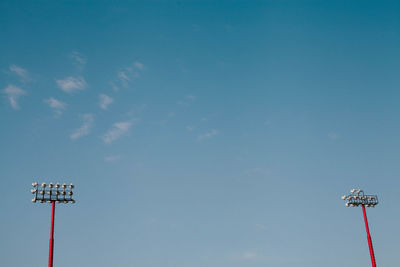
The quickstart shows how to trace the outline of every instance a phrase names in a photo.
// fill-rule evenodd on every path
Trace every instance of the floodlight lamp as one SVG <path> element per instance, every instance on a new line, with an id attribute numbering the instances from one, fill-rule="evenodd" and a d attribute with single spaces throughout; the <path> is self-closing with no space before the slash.
<path id="1" fill-rule="evenodd" d="M 61 194 L 64 195 L 66 194 L 66 191 L 62 191 Z"/>
<path id="2" fill-rule="evenodd" d="M 55 185 L 55 188 L 59 188 L 60 186 L 59 182 L 58 184 L 57 182 Z"/>
<path id="3" fill-rule="evenodd" d="M 57 190 L 56 193 L 56 195 L 59 195 L 60 193 L 61 192 Z"/>
<path id="4" fill-rule="evenodd" d="M 37 199 L 35 197 L 34 199 L 33 197 L 32 202 L 35 203 Z"/>
<path id="5" fill-rule="evenodd" d="M 71 199 L 70 201 L 72 204 L 75 203 L 75 200 Z"/>
<path id="6" fill-rule="evenodd" d="M 345 203 L 345 206 L 348 207 L 349 207 L 349 203 Z"/>
<path id="7" fill-rule="evenodd" d="M 44 195 L 45 193 L 44 189 L 43 191 L 42 189 L 40 192 L 41 195 Z"/>
<path id="8" fill-rule="evenodd" d="M 64 200 L 64 203 L 68 203 L 68 200 Z"/>
<path id="9" fill-rule="evenodd" d="M 37 192 L 37 189 L 31 189 L 31 193 L 33 194 Z"/>
<path id="10" fill-rule="evenodd" d="M 40 199 L 42 200 L 39 200 L 40 203 L 44 203 L 44 200 Z"/>
<path id="11" fill-rule="evenodd" d="M 66 183 L 62 184 L 62 188 L 66 188 L 68 186 L 65 184 Z"/>
<path id="12" fill-rule="evenodd" d="M 41 185 L 44 189 L 46 187 L 46 183 L 43 182 Z"/>
<path id="13" fill-rule="evenodd" d="M 347 196 L 345 195 L 340 198 L 343 200 L 345 200 Z"/>
<path id="14" fill-rule="evenodd" d="M 355 189 L 351 189 L 350 192 L 353 193 L 355 192 Z"/>
<path id="15" fill-rule="evenodd" d="M 49 188 L 53 188 L 53 183 L 49 183 Z"/>
<path id="16" fill-rule="evenodd" d="M 34 187 L 35 187 L 39 184 L 37 182 L 33 182 L 32 185 Z"/>
<path id="17" fill-rule="evenodd" d="M 68 193 L 69 196 L 72 196 L 73 194 L 72 190 L 71 192 L 70 190 Z"/>
<path id="18" fill-rule="evenodd" d="M 74 185 L 72 183 L 68 186 L 72 189 L 74 188 Z"/>

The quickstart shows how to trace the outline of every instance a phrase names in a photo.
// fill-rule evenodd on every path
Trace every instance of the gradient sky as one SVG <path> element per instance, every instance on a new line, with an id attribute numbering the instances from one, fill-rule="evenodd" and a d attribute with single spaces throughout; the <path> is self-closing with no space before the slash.
<path id="1" fill-rule="evenodd" d="M 345 208 L 340 196 L 352 188 L 361 188 L 380 197 L 380 205 L 368 212 L 378 266 L 398 266 L 400 213 L 396 201 L 400 191 L 400 103 L 400 1 L 115 1 L 15 1 L 1 0 L 0 5 L 0 155 L 2 188 L 0 210 L 0 256 L 3 266 L 43 267 L 47 265 L 50 213 L 50 204 L 31 204 L 30 183 L 56 181 L 76 183 L 76 204 L 56 206 L 55 266 L 188 267 L 293 267 L 369 266 L 370 261 L 361 208 Z"/>

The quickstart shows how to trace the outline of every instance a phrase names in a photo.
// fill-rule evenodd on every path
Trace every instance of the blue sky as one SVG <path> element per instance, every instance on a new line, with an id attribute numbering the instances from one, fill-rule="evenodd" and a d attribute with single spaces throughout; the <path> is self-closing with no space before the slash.
<path id="1" fill-rule="evenodd" d="M 368 266 L 370 262 L 361 209 L 345 208 L 340 196 L 352 188 L 361 188 L 380 197 L 380 205 L 368 211 L 377 264 L 384 266 L 397 266 L 400 234 L 396 201 L 399 191 L 400 77 L 400 1 L 319 1 L 0 1 L 0 151 L 2 192 L 0 240 L 0 257 L 4 266 L 44 266 L 47 262 L 50 216 L 50 205 L 30 203 L 30 182 L 56 181 L 76 183 L 76 204 L 56 206 L 55 266 L 225 267 L 254 266 L 301 267 Z"/>

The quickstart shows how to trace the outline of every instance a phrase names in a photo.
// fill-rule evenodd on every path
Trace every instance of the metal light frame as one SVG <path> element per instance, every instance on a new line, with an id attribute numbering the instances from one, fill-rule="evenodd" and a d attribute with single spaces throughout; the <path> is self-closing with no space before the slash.
<path id="1" fill-rule="evenodd" d="M 61 185 L 58 183 L 52 184 L 54 183 L 45 184 L 47 183 L 42 183 L 40 188 L 38 182 L 32 183 L 33 189 L 31 189 L 31 193 L 34 194 L 34 198 L 32 200 L 33 203 L 39 202 L 42 203 L 48 202 L 49 203 L 53 202 L 62 203 L 75 203 L 75 200 L 73 198 L 73 192 L 72 190 L 74 187 L 73 183 L 67 186 L 65 183 Z"/>
<path id="2" fill-rule="evenodd" d="M 33 203 L 39 202 L 40 203 L 51 203 L 52 205 L 51 228 L 50 232 L 49 255 L 49 259 L 48 266 L 53 267 L 53 260 L 54 238 L 54 230 L 55 208 L 55 203 L 75 203 L 75 200 L 73 198 L 73 193 L 72 189 L 75 188 L 73 184 L 68 185 L 64 183 L 61 186 L 60 183 L 48 183 L 50 184 L 43 183 L 39 186 L 37 182 L 32 183 L 33 188 L 31 189 L 31 193 L 35 196 L 32 200 Z"/>
<path id="3" fill-rule="evenodd" d="M 346 201 L 345 205 L 348 207 L 354 207 L 358 206 L 363 205 L 367 207 L 374 207 L 379 203 L 377 195 L 365 195 L 363 190 L 359 189 L 353 189 L 349 191 L 352 194 L 342 196 L 342 199 Z"/>
<path id="4" fill-rule="evenodd" d="M 345 206 L 348 207 L 356 207 L 361 206 L 363 211 L 364 220 L 366 229 L 368 243 L 371 259 L 372 267 L 376 267 L 376 263 L 372 241 L 369 229 L 368 221 L 365 207 L 374 207 L 379 203 L 377 195 L 368 195 L 364 194 L 364 191 L 360 189 L 354 189 L 350 190 L 351 194 L 342 196 L 342 199 L 346 201 Z"/>

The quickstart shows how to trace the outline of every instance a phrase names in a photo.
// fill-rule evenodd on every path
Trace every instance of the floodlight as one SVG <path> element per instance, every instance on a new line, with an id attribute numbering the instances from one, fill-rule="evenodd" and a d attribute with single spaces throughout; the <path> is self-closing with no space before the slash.
<path id="1" fill-rule="evenodd" d="M 342 199 L 346 201 L 345 206 L 348 207 L 357 207 L 361 205 L 363 212 L 368 242 L 370 251 L 372 266 L 376 267 L 375 257 L 374 254 L 371 237 L 370 235 L 366 211 L 365 207 L 372 207 L 374 208 L 378 203 L 378 197 L 375 195 L 365 195 L 363 190 L 359 189 L 352 189 L 349 196 L 343 196 Z"/>
<path id="2" fill-rule="evenodd" d="M 49 259 L 49 267 L 53 267 L 53 249 L 54 241 L 53 237 L 54 229 L 54 223 L 55 203 L 75 203 L 75 200 L 71 198 L 73 194 L 72 190 L 75 186 L 71 183 L 67 190 L 67 184 L 65 183 L 62 184 L 62 188 L 61 197 L 59 192 L 60 183 L 49 183 L 46 189 L 47 183 L 43 182 L 39 191 L 38 189 L 38 185 L 37 181 L 32 183 L 33 189 L 30 190 L 34 196 L 32 200 L 33 203 L 40 202 L 38 203 L 43 203 L 47 202 L 52 204 L 52 209 L 51 232 L 50 240 Z"/>

